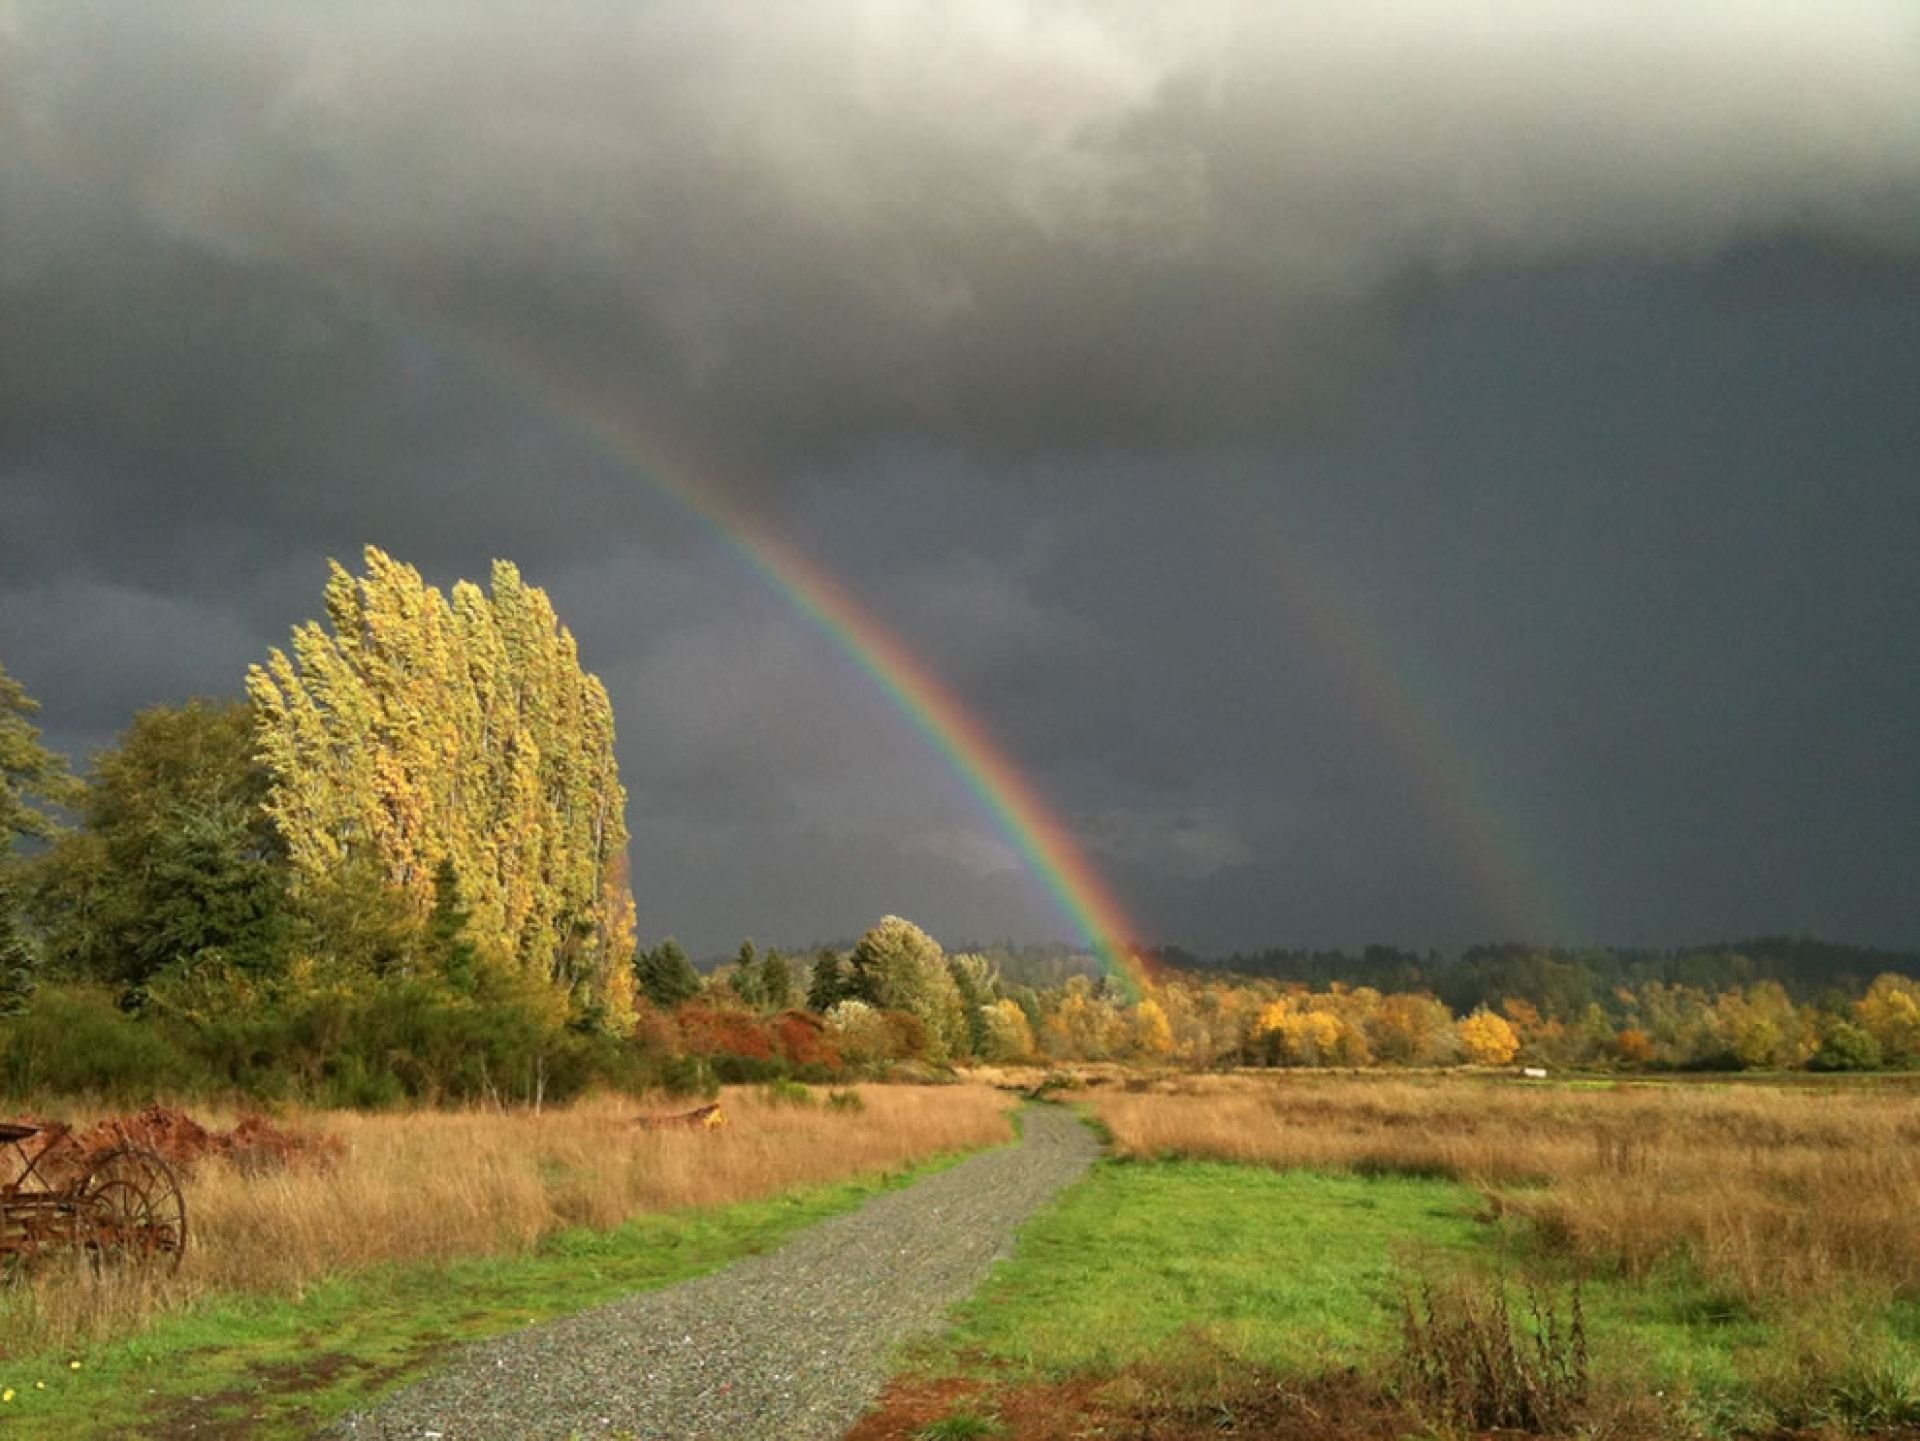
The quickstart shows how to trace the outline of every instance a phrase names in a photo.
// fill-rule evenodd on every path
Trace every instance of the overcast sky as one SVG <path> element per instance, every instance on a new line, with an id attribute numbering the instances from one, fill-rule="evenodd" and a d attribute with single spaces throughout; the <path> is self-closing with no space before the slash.
<path id="1" fill-rule="evenodd" d="M 563 396 L 613 407 L 840 581 L 959 695 L 1086 847 L 1146 936 L 1200 948 L 1525 939 L 1667 945 L 1778 930 L 1905 947 L 1920 944 L 1920 20 L 1912 0 L 1226 3 L 622 3 L 0 0 L 0 659 L 43 703 L 48 738 L 80 759 L 152 702 L 238 693 L 245 667 L 317 610 L 327 562 L 374 542 L 445 583 L 508 556 L 550 592 L 615 701 L 643 932 L 705 950 L 846 936 L 895 911 L 951 940 L 1075 938 L 1008 837 L 870 679 L 685 508 L 585 431 Z"/>

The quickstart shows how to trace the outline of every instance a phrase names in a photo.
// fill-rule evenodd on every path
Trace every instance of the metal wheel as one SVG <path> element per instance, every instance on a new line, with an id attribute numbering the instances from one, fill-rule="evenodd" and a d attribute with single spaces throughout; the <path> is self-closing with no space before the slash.
<path id="1" fill-rule="evenodd" d="M 120 1148 L 97 1159 L 76 1193 L 84 1228 L 84 1243 L 101 1266 L 177 1270 L 186 1247 L 187 1223 L 184 1196 L 172 1169 L 156 1153 L 136 1148 Z"/>

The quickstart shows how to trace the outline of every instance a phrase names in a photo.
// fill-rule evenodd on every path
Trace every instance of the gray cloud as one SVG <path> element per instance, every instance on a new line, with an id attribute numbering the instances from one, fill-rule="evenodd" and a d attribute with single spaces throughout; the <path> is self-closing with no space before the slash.
<path id="1" fill-rule="evenodd" d="M 1920 228 L 1920 19 L 1904 0 L 1766 5 L 1364 3 L 1322 8 L 1249 4 L 884 6 L 846 0 L 738 11 L 702 4 L 178 4 L 140 8 L 64 1 L 11 8 L 0 85 L 12 100 L 13 207 L 23 173 L 104 191 L 156 229 L 244 264 L 283 267 L 514 353 L 561 384 L 624 397 L 705 445 L 761 462 L 907 433 L 996 450 L 1217 442 L 1322 414 L 1349 368 L 1377 351 L 1406 297 L 1449 276 L 1606 254 L 1695 260 L 1785 230 L 1912 253 Z M 72 238 L 15 215 L 14 274 L 55 265 Z"/>

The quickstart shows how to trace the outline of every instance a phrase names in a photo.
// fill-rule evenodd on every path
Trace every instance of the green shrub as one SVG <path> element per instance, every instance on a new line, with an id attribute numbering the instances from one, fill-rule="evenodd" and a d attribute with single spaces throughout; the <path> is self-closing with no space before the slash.
<path id="1" fill-rule="evenodd" d="M 1827 1072 L 1868 1071 L 1878 1069 L 1882 1063 L 1881 1047 L 1872 1034 L 1847 1022 L 1841 1022 L 1834 1025 L 1822 1040 L 1818 1048 L 1807 1064 L 1809 1070 Z"/>
<path id="2" fill-rule="evenodd" d="M 43 987 L 25 1012 L 0 1020 L 0 1092 L 15 1096 L 89 1096 L 116 1103 L 141 1103 L 159 1096 L 202 1095 L 216 1088 L 216 1079 L 184 1043 L 185 1036 L 175 1028 L 154 1024 L 120 1010 L 106 990 L 80 987 Z"/>
<path id="3" fill-rule="evenodd" d="M 864 1099 L 857 1091 L 843 1089 L 830 1091 L 827 1098 L 827 1105 L 830 1110 L 842 1113 L 861 1113 L 866 1109 Z"/>
<path id="4" fill-rule="evenodd" d="M 777 1058 L 765 1058 L 723 1053 L 708 1058 L 712 1073 L 719 1083 L 739 1085 L 774 1083 L 787 1077 L 787 1063 Z"/>
<path id="5" fill-rule="evenodd" d="M 815 1097 L 807 1086 L 786 1078 L 775 1078 L 762 1088 L 762 1097 L 771 1105 L 781 1105 L 806 1108 L 816 1104 Z"/>
<path id="6" fill-rule="evenodd" d="M 720 1085 L 713 1068 L 703 1056 L 681 1055 L 667 1058 L 660 1068 L 658 1083 L 669 1095 L 710 1099 L 718 1094 Z"/>

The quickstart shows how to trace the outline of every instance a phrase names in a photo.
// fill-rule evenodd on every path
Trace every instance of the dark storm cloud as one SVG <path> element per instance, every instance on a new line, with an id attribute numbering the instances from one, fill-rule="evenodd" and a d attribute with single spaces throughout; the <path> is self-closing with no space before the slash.
<path id="1" fill-rule="evenodd" d="M 525 423 L 517 408 L 441 353 L 364 319 L 289 277 L 239 268 L 182 243 L 147 234 L 113 211 L 67 203 L 43 177 L 0 186 L 7 215 L 49 227 L 39 260 L 0 278 L 6 321 L 0 336 L 0 480 L 28 523 L 0 530 L 0 565 L 15 580 L 80 563 L 111 569 L 120 580 L 177 574 L 175 538 L 191 533 L 207 579 L 229 594 L 252 583 L 262 565 L 317 542 L 350 558 L 370 533 L 424 562 L 470 557 L 504 526 L 532 542 L 532 564 L 552 553 L 540 539 L 568 532 L 592 542 L 591 518 L 621 511 L 630 486 L 570 444 Z"/>
<path id="2" fill-rule="evenodd" d="M 188 3 L 141 7 L 63 2 L 15 6 L 1 70 L 21 165 L 106 191 L 156 229 L 248 262 L 291 268 L 510 348 L 565 382 L 628 395 L 707 445 L 764 462 L 902 432 L 996 449 L 1213 443 L 1321 412 L 1350 366 L 1376 350 L 1404 297 L 1442 277 L 1599 254 L 1697 258 L 1784 227 L 1899 250 L 1920 238 L 1920 20 L 1903 0 L 1848 5 L 1376 3 L 1333 7 L 827 3 L 738 9 L 701 3 L 344 5 Z M 53 241 L 26 219 L 23 267 Z"/>

